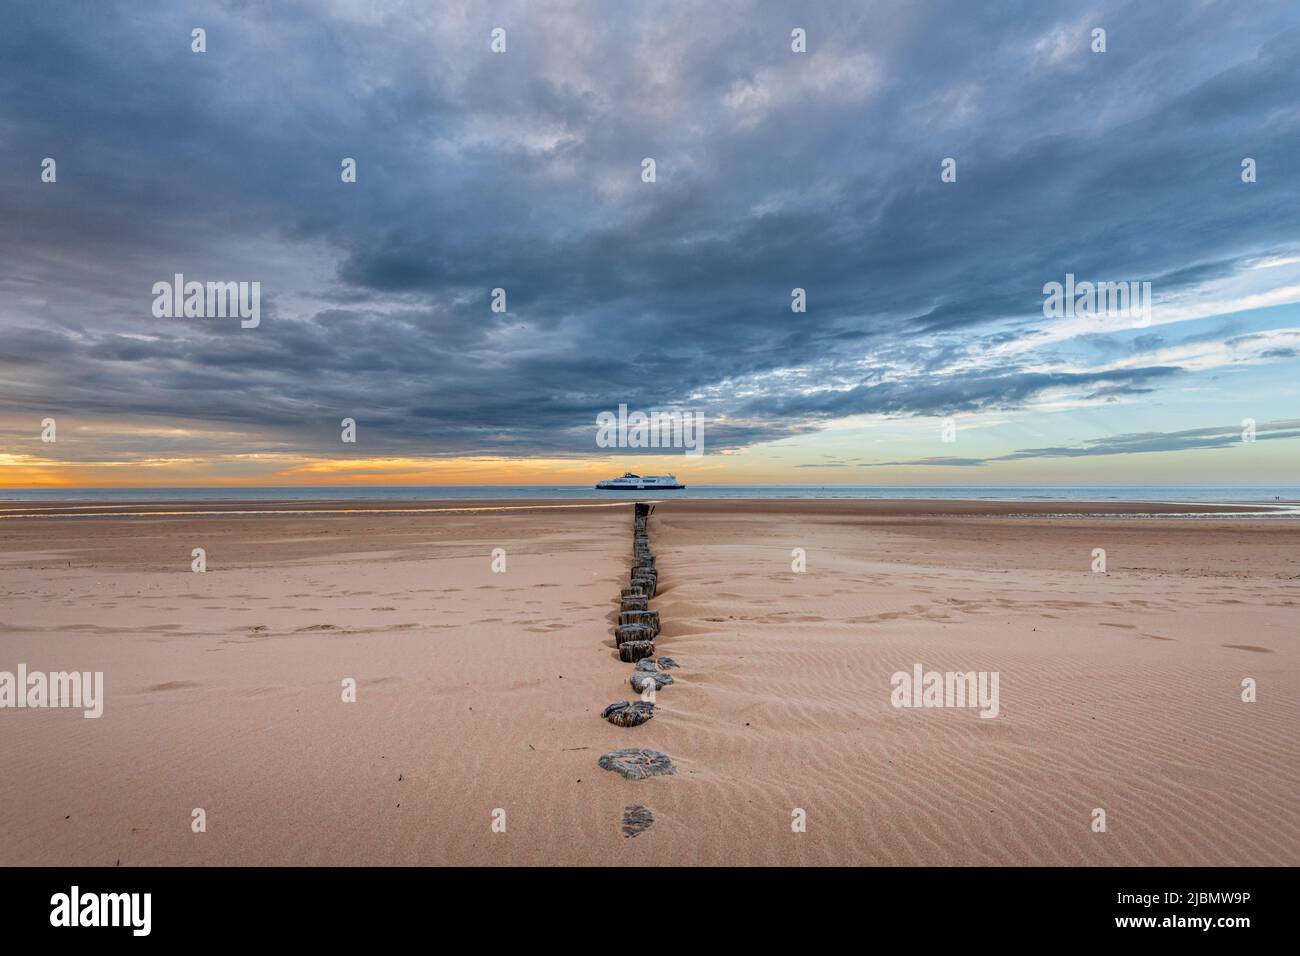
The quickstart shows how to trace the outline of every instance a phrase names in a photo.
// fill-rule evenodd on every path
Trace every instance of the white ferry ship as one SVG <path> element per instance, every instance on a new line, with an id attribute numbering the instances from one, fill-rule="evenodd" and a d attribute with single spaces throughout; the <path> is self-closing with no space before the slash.
<path id="1" fill-rule="evenodd" d="M 662 490 L 685 489 L 685 485 L 679 483 L 674 475 L 652 476 L 639 476 L 631 473 L 627 473 L 620 478 L 599 482 L 594 487 L 599 490 Z"/>

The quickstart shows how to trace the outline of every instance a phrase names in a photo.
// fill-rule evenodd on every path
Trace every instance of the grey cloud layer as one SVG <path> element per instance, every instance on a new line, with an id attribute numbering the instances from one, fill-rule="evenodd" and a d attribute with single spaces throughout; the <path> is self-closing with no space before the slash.
<path id="1" fill-rule="evenodd" d="M 935 457 L 905 461 L 868 463 L 863 467 L 874 467 L 903 465 L 914 466 L 980 466 L 995 462 L 1045 458 L 1070 458 L 1231 447 L 1243 443 L 1243 428 L 1238 425 L 1189 429 L 1172 432 L 1150 432 L 1125 434 L 1085 441 L 1079 445 L 1023 449 L 1004 455 L 984 458 L 972 457 Z M 1300 438 L 1300 418 L 1258 424 L 1252 442 Z"/>
<path id="2" fill-rule="evenodd" d="M 705 410 L 710 452 L 788 436 L 849 413 L 938 414 L 1022 405 L 1048 389 L 1069 387 L 1100 397 L 1144 391 L 1181 374 L 1158 362 L 1117 372 L 1047 373 L 1010 359 L 970 362 L 1006 336 L 1035 334 L 1043 282 L 1065 273 L 1159 279 L 1165 292 L 1235 272 L 1247 259 L 1288 249 L 1295 240 L 1296 176 L 1268 176 L 1244 193 L 1235 174 L 1244 141 L 1264 169 L 1294 168 L 1300 156 L 1300 30 L 1294 5 L 1102 4 L 1091 18 L 1109 28 L 1110 52 L 1087 53 L 1087 24 L 1045 3 L 822 4 L 652 5 L 410 3 L 377 15 L 369 3 L 8 6 L 0 36 L 0 378 L 0 412 L 161 419 L 229 430 L 237 447 L 336 451 L 338 418 L 362 421 L 368 453 L 431 454 L 590 454 L 597 411 L 683 402 Z M 195 278 L 261 280 L 266 297 L 261 329 L 216 320 L 153 320 L 148 288 L 178 271 Z M 796 58 L 787 45 L 791 25 L 806 26 L 812 53 Z M 59 159 L 57 186 L 36 181 L 41 157 Z M 491 27 L 508 28 L 509 53 L 486 52 Z M 507 288 L 510 314 L 488 313 L 489 289 Z M 959 184 L 939 183 L 939 159 L 958 157 Z M 189 29 L 206 26 L 209 53 L 189 53 Z M 810 312 L 789 313 L 792 287 L 809 289 Z M 339 183 L 341 157 L 358 159 L 359 183 Z M 657 158 L 659 183 L 639 183 L 641 157 Z M 986 327 L 1006 317 L 1025 317 L 1014 334 Z"/>

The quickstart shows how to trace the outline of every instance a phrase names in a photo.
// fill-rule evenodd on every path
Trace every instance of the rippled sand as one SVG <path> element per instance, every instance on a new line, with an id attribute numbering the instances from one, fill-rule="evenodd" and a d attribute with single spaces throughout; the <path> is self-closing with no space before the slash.
<path id="1" fill-rule="evenodd" d="M 1038 517 L 1061 503 L 680 501 L 661 504 L 649 523 L 660 569 L 661 652 L 680 662 L 649 723 L 622 729 L 598 719 L 606 704 L 634 697 L 609 633 L 630 559 L 631 506 L 465 509 L 448 501 L 393 508 L 268 506 L 189 514 L 13 519 L 0 525 L 0 670 L 104 670 L 105 717 L 88 721 L 75 711 L 0 711 L 0 863 L 169 864 L 391 863 L 1300 864 L 1300 684 L 1295 625 L 1300 594 L 1300 524 L 1289 518 Z M 897 709 L 890 704 L 890 675 L 919 663 L 927 670 L 999 672 L 1000 716 L 981 720 L 973 709 Z M 644 745 L 671 754 L 676 774 L 631 782 L 596 767 L 603 750 Z M 623 811 L 635 804 L 649 809 L 654 823 L 633 838 L 623 836 Z M 208 573 L 190 572 L 191 548 L 207 549 Z M 1110 504 L 1071 511 L 1148 512 L 1161 509 Z M 1242 679 L 1258 681 L 1258 702 L 1240 701 Z M 341 701 L 341 680 L 357 680 L 357 703 Z M 1108 574 L 1091 572 L 1094 548 L 1105 548 Z M 191 811 L 207 811 L 207 833 L 191 832 Z M 506 550 L 507 572 L 492 573 L 492 549 Z M 1091 832 L 1094 808 L 1106 810 L 1107 833 Z M 794 548 L 806 552 L 806 572 L 791 571 Z M 791 832 L 794 810 L 805 811 L 807 832 Z M 492 832 L 496 809 L 505 810 L 506 832 Z M 164 504 L 131 512 L 191 510 Z"/>

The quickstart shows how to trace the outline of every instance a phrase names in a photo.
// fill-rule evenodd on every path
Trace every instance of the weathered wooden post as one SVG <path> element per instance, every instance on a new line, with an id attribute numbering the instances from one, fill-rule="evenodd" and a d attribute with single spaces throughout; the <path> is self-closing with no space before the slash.
<path id="1" fill-rule="evenodd" d="M 619 625 L 644 625 L 650 628 L 653 636 L 657 636 L 660 631 L 660 621 L 658 611 L 639 609 L 635 610 L 625 610 L 620 613 L 619 620 Z"/>
<path id="2" fill-rule="evenodd" d="M 606 707 L 601 713 L 601 717 L 618 726 L 625 727 L 632 727 L 640 725 L 653 717 L 654 704 L 646 701 L 620 701 Z"/>
<path id="3" fill-rule="evenodd" d="M 651 628 L 645 624 L 620 624 L 615 628 L 616 644 L 620 646 L 626 643 L 638 641 L 648 642 L 652 640 L 654 636 Z"/>
<path id="4" fill-rule="evenodd" d="M 654 644 L 648 640 L 633 640 L 619 645 L 620 660 L 631 663 L 654 655 Z"/>

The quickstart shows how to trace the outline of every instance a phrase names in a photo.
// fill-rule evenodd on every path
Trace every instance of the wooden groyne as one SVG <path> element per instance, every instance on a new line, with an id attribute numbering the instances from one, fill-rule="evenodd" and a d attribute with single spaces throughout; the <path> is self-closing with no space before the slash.
<path id="1" fill-rule="evenodd" d="M 660 612 L 650 607 L 650 602 L 657 595 L 658 573 L 656 558 L 650 542 L 648 522 L 655 506 L 637 501 L 634 507 L 630 583 L 620 589 L 619 611 L 614 628 L 615 646 L 623 662 L 637 664 L 628 682 L 643 696 L 636 706 L 623 700 L 610 705 L 602 713 L 602 717 L 620 726 L 633 727 L 650 720 L 654 711 L 654 695 L 657 690 L 673 682 L 673 678 L 661 671 L 678 665 L 668 657 L 656 662 L 654 641 L 661 632 Z"/>

